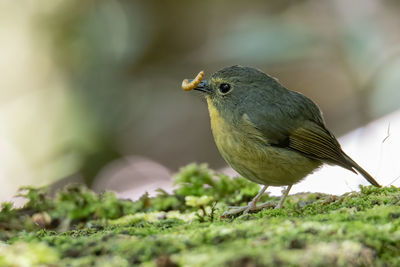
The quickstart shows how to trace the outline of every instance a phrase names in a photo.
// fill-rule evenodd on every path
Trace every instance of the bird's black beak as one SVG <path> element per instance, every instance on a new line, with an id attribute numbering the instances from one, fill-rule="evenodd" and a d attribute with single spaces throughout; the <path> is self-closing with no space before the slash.
<path id="1" fill-rule="evenodd" d="M 207 81 L 202 81 L 197 85 L 198 86 L 193 89 L 196 90 L 209 94 L 212 92 Z M 193 80 L 188 80 L 191 81 Z"/>

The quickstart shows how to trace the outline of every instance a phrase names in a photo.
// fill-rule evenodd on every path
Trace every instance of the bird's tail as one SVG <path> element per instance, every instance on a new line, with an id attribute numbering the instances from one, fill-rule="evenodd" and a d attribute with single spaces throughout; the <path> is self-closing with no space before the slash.
<path id="1" fill-rule="evenodd" d="M 348 162 L 349 162 L 352 169 L 354 172 L 354 168 L 358 173 L 362 174 L 365 179 L 373 185 L 377 187 L 382 187 L 371 175 L 360 166 L 353 160 L 348 156 L 345 153 L 344 155 L 345 157 Z"/>

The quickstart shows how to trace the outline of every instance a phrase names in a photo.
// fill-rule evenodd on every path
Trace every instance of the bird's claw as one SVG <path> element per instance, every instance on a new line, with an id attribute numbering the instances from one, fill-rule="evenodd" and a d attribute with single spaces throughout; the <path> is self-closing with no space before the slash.
<path id="1" fill-rule="evenodd" d="M 240 207 L 234 208 L 230 210 L 224 212 L 221 216 L 222 218 L 227 217 L 229 216 L 238 214 L 246 210 L 247 208 L 247 206 L 242 206 L 244 207 Z"/>
<path id="2" fill-rule="evenodd" d="M 228 217 L 234 215 L 241 214 L 239 213 L 247 214 L 247 213 L 259 211 L 265 208 L 274 208 L 275 206 L 273 203 L 269 202 L 263 203 L 257 206 L 252 202 L 251 202 L 246 206 L 234 207 L 230 207 L 232 210 L 225 211 L 221 216 L 223 218 Z"/>

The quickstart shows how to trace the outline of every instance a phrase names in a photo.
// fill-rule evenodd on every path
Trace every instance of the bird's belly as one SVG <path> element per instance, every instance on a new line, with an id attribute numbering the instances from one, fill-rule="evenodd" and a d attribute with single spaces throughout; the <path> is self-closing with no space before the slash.
<path id="1" fill-rule="evenodd" d="M 261 184 L 276 186 L 290 185 L 298 182 L 309 174 L 314 170 L 321 165 L 318 161 L 311 160 L 292 151 L 281 148 L 266 146 L 262 148 L 253 146 L 245 142 L 239 145 L 236 143 L 235 145 L 229 144 L 228 138 L 225 137 L 225 140 L 221 142 L 221 138 L 216 138 L 217 147 L 225 160 L 242 176 L 254 182 Z"/>
<path id="2" fill-rule="evenodd" d="M 229 125 L 217 114 L 209 106 L 211 119 L 211 126 L 216 145 L 222 156 L 228 163 L 234 169 L 242 176 L 256 183 L 275 186 L 291 185 L 299 181 L 321 165 L 321 163 L 315 160 L 306 157 L 297 152 L 288 149 L 271 146 L 266 144 L 262 144 L 251 138 L 241 131 Z"/>

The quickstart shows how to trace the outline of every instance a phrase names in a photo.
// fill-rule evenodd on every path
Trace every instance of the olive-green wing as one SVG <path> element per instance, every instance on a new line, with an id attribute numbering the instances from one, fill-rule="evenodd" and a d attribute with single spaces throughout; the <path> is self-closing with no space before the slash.
<path id="1" fill-rule="evenodd" d="M 353 167 L 348 161 L 344 153 L 341 149 L 340 145 L 336 139 L 329 131 L 317 124 L 309 121 L 304 124 L 303 126 L 293 130 L 289 135 L 289 142 L 288 147 L 302 153 L 309 157 L 333 164 L 336 164 L 352 171 L 355 172 L 352 167 Z"/>
<path id="2" fill-rule="evenodd" d="M 287 91 L 286 93 L 282 93 L 279 98 L 271 99 L 267 97 L 260 97 L 251 99 L 251 104 L 253 108 L 248 110 L 243 117 L 245 131 L 256 140 L 269 145 L 285 149 L 290 149 L 311 158 L 327 163 L 336 164 L 354 172 L 358 171 L 372 184 L 379 187 L 380 185 L 375 181 L 373 177 L 343 152 L 340 145 L 336 139 L 326 128 L 320 111 L 316 104 L 306 97 L 301 94 L 291 91 Z"/>
<path id="3" fill-rule="evenodd" d="M 326 129 L 313 123 L 307 123 L 305 127 L 301 127 L 294 130 L 289 136 L 289 145 L 288 147 L 300 152 L 312 158 L 324 161 L 324 162 L 336 164 L 356 173 L 358 172 L 363 175 L 365 179 L 369 181 L 373 186 L 381 187 L 381 185 L 366 171 L 342 151 L 340 145 L 334 136 Z"/>

